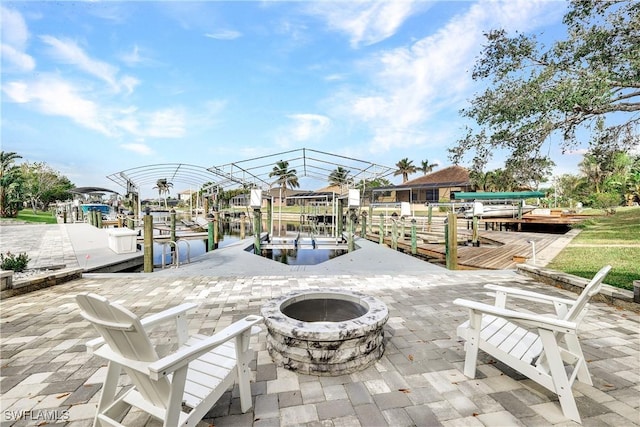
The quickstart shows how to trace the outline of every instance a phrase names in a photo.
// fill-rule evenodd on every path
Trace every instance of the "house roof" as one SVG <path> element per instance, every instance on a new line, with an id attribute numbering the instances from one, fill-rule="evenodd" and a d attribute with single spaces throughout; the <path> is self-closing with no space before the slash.
<path id="1" fill-rule="evenodd" d="M 416 188 L 433 188 L 449 186 L 459 186 L 470 185 L 469 170 L 463 167 L 454 165 L 447 167 L 426 175 L 408 181 L 402 184 L 398 185 L 379 187 L 373 190 L 405 189 Z"/>
<path id="2" fill-rule="evenodd" d="M 456 183 L 470 183 L 469 170 L 460 166 L 455 165 L 447 167 L 426 175 L 407 181 L 400 186 L 413 186 L 429 184 Z"/>
<path id="3" fill-rule="evenodd" d="M 322 193 L 342 193 L 343 191 L 340 185 L 328 185 L 328 186 L 315 190 L 315 192 Z"/>

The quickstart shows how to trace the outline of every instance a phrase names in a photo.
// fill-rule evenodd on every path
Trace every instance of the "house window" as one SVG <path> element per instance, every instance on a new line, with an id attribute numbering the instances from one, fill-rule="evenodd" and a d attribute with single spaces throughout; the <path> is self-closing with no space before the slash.
<path id="1" fill-rule="evenodd" d="M 439 200 L 439 190 L 436 188 L 432 189 L 427 189 L 426 192 L 426 201 L 429 202 L 438 202 Z"/>

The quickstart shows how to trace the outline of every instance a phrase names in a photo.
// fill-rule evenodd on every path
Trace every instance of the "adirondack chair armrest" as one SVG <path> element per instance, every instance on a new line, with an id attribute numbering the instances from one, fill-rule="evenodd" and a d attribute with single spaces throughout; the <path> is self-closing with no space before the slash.
<path id="1" fill-rule="evenodd" d="M 571 307 L 575 302 L 575 300 L 560 297 L 552 296 L 526 290 L 506 287 L 490 284 L 488 284 L 483 287 L 496 292 L 503 292 L 512 297 L 540 303 L 551 304 L 565 304 Z"/>
<path id="2" fill-rule="evenodd" d="M 462 299 L 456 299 L 453 303 L 459 306 L 465 307 L 473 311 L 494 316 L 503 318 L 534 327 L 541 328 L 564 333 L 575 333 L 577 329 L 577 323 L 550 317 L 527 313 L 517 311 L 479 302 Z"/>
<path id="3" fill-rule="evenodd" d="M 154 314 L 141 319 L 141 322 L 144 328 L 152 327 L 163 322 L 173 320 L 178 316 L 183 314 L 190 310 L 195 309 L 198 305 L 194 303 L 185 303 L 178 306 L 170 308 L 159 313 Z"/>
<path id="4" fill-rule="evenodd" d="M 227 341 L 247 331 L 250 333 L 254 331 L 253 326 L 263 321 L 261 316 L 250 315 L 230 325 L 221 331 L 203 340 L 192 346 L 186 347 L 182 347 L 175 352 L 149 365 L 149 370 L 150 376 L 153 380 L 157 380 L 162 377 L 166 376 L 182 367 L 187 365 L 192 361 Z"/>
<path id="5" fill-rule="evenodd" d="M 111 350 L 110 346 L 102 346 L 93 352 L 94 356 L 95 355 L 122 366 L 133 369 L 145 375 L 148 375 L 150 362 L 146 362 L 139 360 L 135 359 L 131 359 L 120 355 Z"/>
<path id="6" fill-rule="evenodd" d="M 159 313 L 154 314 L 141 319 L 142 326 L 146 329 L 157 325 L 163 322 L 172 320 L 188 311 L 197 307 L 197 304 L 191 303 L 186 303 L 170 308 Z M 93 354 L 100 347 L 105 344 L 105 340 L 101 337 L 98 337 L 87 342 L 86 345 L 89 354 Z"/>

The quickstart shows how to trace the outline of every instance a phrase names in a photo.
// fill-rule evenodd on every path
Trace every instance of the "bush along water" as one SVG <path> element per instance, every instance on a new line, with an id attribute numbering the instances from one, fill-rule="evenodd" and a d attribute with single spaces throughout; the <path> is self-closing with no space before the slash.
<path id="1" fill-rule="evenodd" d="M 0 253 L 0 269 L 5 270 L 12 270 L 15 272 L 23 272 L 26 268 L 30 259 L 26 253 L 23 253 L 16 256 L 10 252 L 5 253 L 7 255 Z"/>

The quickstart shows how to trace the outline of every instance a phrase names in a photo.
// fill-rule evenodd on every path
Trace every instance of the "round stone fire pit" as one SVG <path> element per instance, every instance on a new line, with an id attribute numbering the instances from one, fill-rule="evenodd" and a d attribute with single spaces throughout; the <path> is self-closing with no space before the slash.
<path id="1" fill-rule="evenodd" d="M 388 319 L 388 310 L 385 304 L 376 298 L 352 291 L 336 290 L 305 290 L 292 292 L 267 302 L 261 309 L 268 330 L 267 341 L 267 349 L 276 363 L 289 369 L 307 374 L 327 376 L 334 376 L 352 373 L 365 368 L 380 358 L 384 352 L 383 327 Z"/>

